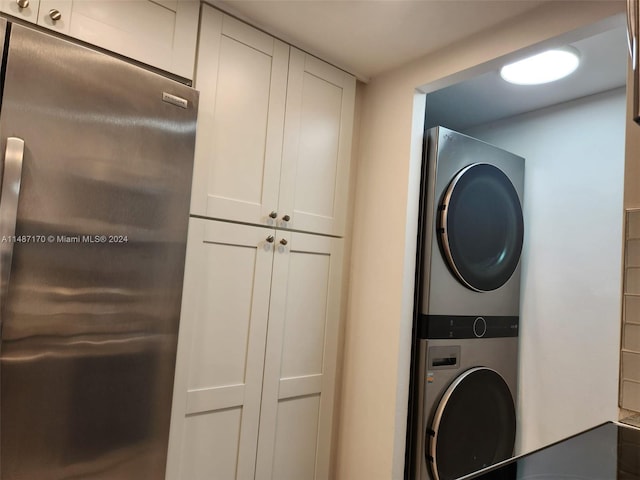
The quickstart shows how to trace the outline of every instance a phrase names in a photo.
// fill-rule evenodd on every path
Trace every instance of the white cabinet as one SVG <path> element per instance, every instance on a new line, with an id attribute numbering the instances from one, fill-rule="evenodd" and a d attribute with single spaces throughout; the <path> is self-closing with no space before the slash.
<path id="1" fill-rule="evenodd" d="M 193 79 L 197 38 L 198 17 L 200 5 L 198 1 L 190 0 L 117 0 L 0 0 L 0 10 L 8 14 L 84 41 L 152 66 L 189 79 Z"/>
<path id="2" fill-rule="evenodd" d="M 199 2 L 191 0 L 167 0 L 154 2 L 149 0 L 73 0 L 69 32 L 71 36 L 131 58 L 189 79 L 193 79 L 198 24 Z"/>
<path id="3" fill-rule="evenodd" d="M 328 480 L 329 474 L 338 332 L 340 313 L 340 294 L 342 259 L 342 240 L 323 236 L 277 231 L 278 238 L 285 234 L 291 238 L 284 250 L 278 245 L 273 267 L 268 332 L 265 361 L 256 475 L 255 480 Z"/>
<path id="4" fill-rule="evenodd" d="M 35 23 L 41 26 L 64 34 L 68 34 L 71 15 L 72 0 L 0 0 L 0 11 L 7 14 L 28 22 Z"/>
<path id="5" fill-rule="evenodd" d="M 191 213 L 208 217 L 234 220 L 263 225 L 275 225 L 275 220 L 269 217 L 270 212 L 277 211 L 279 175 L 281 158 L 289 47 L 285 44 L 207 6 L 203 6 L 197 73 L 194 86 L 200 91 L 200 95 L 192 194 Z"/>
<path id="6" fill-rule="evenodd" d="M 38 18 L 39 6 L 40 0 L 0 0 L 0 10 L 3 12 L 29 22 L 36 23 Z"/>
<path id="7" fill-rule="evenodd" d="M 233 480 L 266 479 L 281 480 L 328 479 L 339 315 L 342 241 L 338 239 L 223 222 L 192 218 L 190 224 L 168 465 L 168 480 Z"/>
<path id="8" fill-rule="evenodd" d="M 38 13 L 37 24 L 46 28 L 65 34 L 69 34 L 69 30 L 71 18 L 72 0 L 40 0 Z"/>
<path id="9" fill-rule="evenodd" d="M 343 235 L 348 181 L 355 88 L 354 77 L 205 5 L 202 12 L 197 74 L 194 85 L 201 91 L 191 211 L 195 215 L 339 236 Z"/>
<path id="10" fill-rule="evenodd" d="M 166 480 L 329 480 L 343 268 L 342 248 L 346 211 L 355 89 L 355 78 L 209 6 L 202 5 L 195 85 L 200 95 L 186 269 Z"/>
<path id="11" fill-rule="evenodd" d="M 290 53 L 280 191 L 278 206 L 281 216 L 288 215 L 292 220 L 281 225 L 295 229 L 340 236 L 344 235 L 355 94 L 355 78 L 293 47 Z"/>
<path id="12" fill-rule="evenodd" d="M 167 478 L 172 480 L 227 479 L 253 479 L 258 431 L 273 252 L 273 244 L 266 240 L 275 233 L 268 229 L 191 218 L 190 223 L 178 351 Z"/>

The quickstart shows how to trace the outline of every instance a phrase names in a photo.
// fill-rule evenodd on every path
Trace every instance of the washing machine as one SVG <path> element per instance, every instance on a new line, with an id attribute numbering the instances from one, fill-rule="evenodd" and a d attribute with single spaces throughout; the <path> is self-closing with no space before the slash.
<path id="1" fill-rule="evenodd" d="M 524 236 L 522 207 L 524 190 L 524 158 L 463 134 L 441 127 L 427 131 L 427 157 L 422 205 L 420 295 L 414 363 L 414 400 L 417 411 L 413 420 L 414 477 L 418 480 L 451 480 L 510 457 L 513 453 L 516 430 L 515 408 L 517 385 L 520 284 L 520 260 Z"/>
<path id="2" fill-rule="evenodd" d="M 491 337 L 492 332 L 489 326 L 483 338 L 431 339 L 420 339 L 420 366 L 418 375 L 424 380 L 425 387 L 418 399 L 423 408 L 418 420 L 420 427 L 421 437 L 417 443 L 416 468 L 419 480 L 452 480 L 512 457 L 516 433 L 516 414 L 518 337 Z"/>

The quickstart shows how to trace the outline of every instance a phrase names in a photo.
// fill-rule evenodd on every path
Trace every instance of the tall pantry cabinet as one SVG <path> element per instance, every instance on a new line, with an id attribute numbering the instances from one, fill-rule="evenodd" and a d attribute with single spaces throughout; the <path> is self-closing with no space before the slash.
<path id="1" fill-rule="evenodd" d="M 201 92 L 189 234 L 167 474 L 167 480 L 327 480 L 329 476 L 343 270 L 342 252 L 345 223 L 355 88 L 354 77 L 203 4 L 195 84 Z"/>

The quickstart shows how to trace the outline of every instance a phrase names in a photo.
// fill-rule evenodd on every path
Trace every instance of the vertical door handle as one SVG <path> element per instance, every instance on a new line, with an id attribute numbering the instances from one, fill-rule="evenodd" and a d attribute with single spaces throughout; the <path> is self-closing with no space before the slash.
<path id="1" fill-rule="evenodd" d="M 632 118 L 635 122 L 640 123 L 640 75 L 638 63 L 639 54 L 638 50 L 639 46 L 638 32 L 639 24 L 639 4 L 638 0 L 627 0 L 627 26 L 628 46 L 631 57 L 632 75 L 631 88 L 632 101 L 633 105 L 632 110 Z"/>
<path id="2" fill-rule="evenodd" d="M 0 197 L 0 313 L 4 307 L 10 276 L 15 236 L 15 232 L 22 173 L 24 153 L 24 141 L 16 137 L 7 137 L 2 184 Z"/>
<path id="3" fill-rule="evenodd" d="M 637 21 L 636 17 L 637 11 L 637 0 L 627 0 L 626 7 L 627 5 L 627 35 L 629 52 L 631 57 L 633 70 L 636 71 L 636 50 L 638 46 L 637 43 L 637 34 L 636 30 L 637 26 Z"/>

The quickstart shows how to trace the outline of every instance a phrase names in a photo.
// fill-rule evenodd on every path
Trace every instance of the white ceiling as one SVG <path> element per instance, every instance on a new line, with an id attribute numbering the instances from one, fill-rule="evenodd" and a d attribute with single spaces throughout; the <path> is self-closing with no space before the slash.
<path id="1" fill-rule="evenodd" d="M 364 79 L 370 78 L 428 53 L 435 51 L 473 34 L 492 27 L 542 4 L 545 0 L 209 0 L 214 4 L 267 31 Z"/>
<path id="2" fill-rule="evenodd" d="M 455 130 L 463 131 L 472 126 L 489 123 L 493 121 L 624 86 L 626 82 L 627 50 L 626 30 L 623 26 L 571 43 L 580 52 L 581 62 L 577 70 L 569 76 L 561 80 L 543 85 L 526 86 L 512 85 L 502 80 L 497 69 L 466 81 L 434 92 L 427 95 L 427 112 L 426 119 L 427 127 L 442 125 Z"/>

